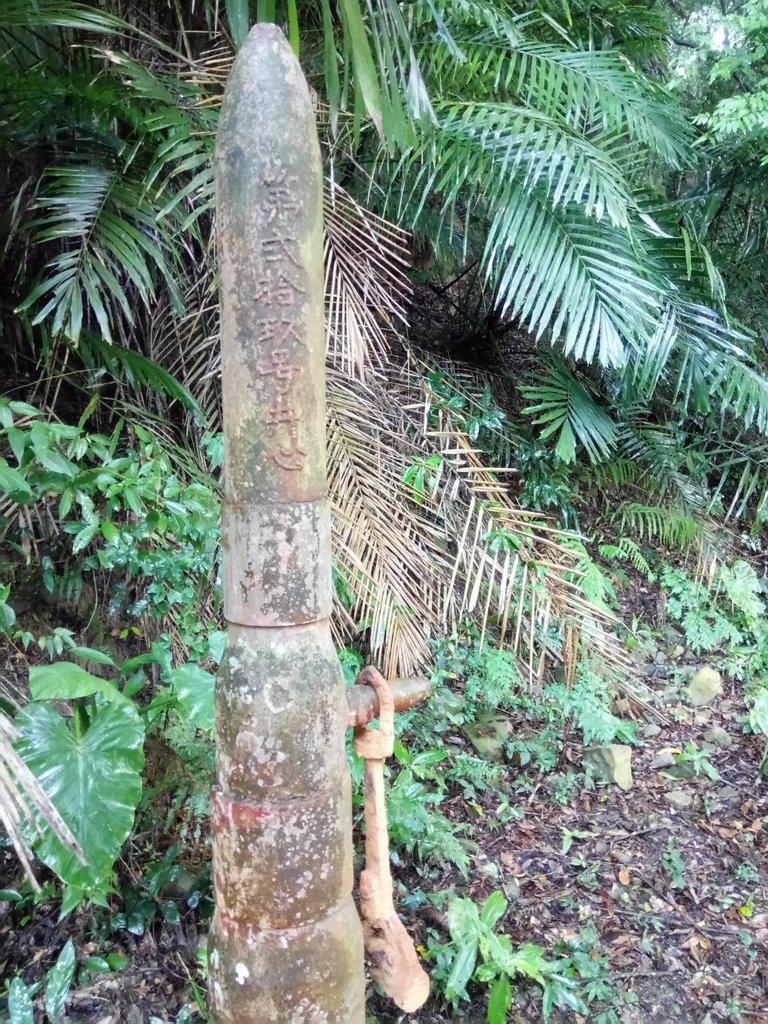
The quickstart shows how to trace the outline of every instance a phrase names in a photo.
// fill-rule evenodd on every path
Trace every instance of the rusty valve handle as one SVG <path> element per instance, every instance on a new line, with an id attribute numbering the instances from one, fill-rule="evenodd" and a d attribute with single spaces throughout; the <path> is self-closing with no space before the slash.
<path id="1" fill-rule="evenodd" d="M 360 912 L 366 950 L 370 959 L 372 976 L 397 1006 L 408 1013 L 415 1012 L 429 996 L 429 979 L 419 962 L 412 940 L 395 911 L 390 867 L 384 781 L 384 760 L 393 753 L 395 700 L 387 682 L 376 669 L 369 667 L 359 676 L 373 690 L 378 703 L 379 730 L 372 730 L 363 725 L 355 726 L 354 750 L 365 761 L 365 812 L 366 832 L 365 851 L 366 865 L 360 877 Z"/>

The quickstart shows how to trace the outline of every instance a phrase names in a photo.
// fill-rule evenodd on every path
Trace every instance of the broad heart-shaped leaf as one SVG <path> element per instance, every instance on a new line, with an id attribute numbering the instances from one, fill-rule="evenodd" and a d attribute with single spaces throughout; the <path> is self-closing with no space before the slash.
<path id="1" fill-rule="evenodd" d="M 215 677 L 203 669 L 194 661 L 172 670 L 171 676 L 174 692 L 179 703 L 191 722 L 198 728 L 211 731 L 214 727 L 214 695 Z"/>
<path id="2" fill-rule="evenodd" d="M 142 782 L 144 726 L 135 708 L 128 701 L 118 701 L 99 707 L 84 735 L 76 735 L 69 723 L 49 704 L 31 703 L 17 716 L 16 722 L 20 735 L 17 750 L 49 796 L 81 846 L 88 865 L 83 865 L 48 831 L 34 844 L 37 854 L 69 888 L 83 895 L 100 895 L 106 890 L 113 864 L 133 824 L 134 812 L 141 795 Z"/>
<path id="3" fill-rule="evenodd" d="M 48 700 L 71 700 L 100 693 L 108 700 L 113 700 L 120 695 L 116 685 L 110 681 L 93 676 L 80 666 L 69 662 L 60 662 L 49 665 L 29 667 L 29 687 L 32 698 L 37 701 Z"/>

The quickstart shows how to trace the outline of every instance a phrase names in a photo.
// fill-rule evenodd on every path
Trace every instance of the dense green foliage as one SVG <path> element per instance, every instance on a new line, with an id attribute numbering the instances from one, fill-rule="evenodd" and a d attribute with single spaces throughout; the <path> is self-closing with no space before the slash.
<path id="1" fill-rule="evenodd" d="M 743 729 L 768 737 L 768 619 L 760 556 L 768 513 L 768 362 L 765 289 L 768 230 L 768 6 L 759 0 L 707 6 L 630 2 L 525 5 L 514 0 L 341 0 L 132 5 L 120 1 L 4 0 L 0 12 L 1 355 L 5 384 L 0 399 L 0 632 L 14 670 L 0 694 L 0 711 L 16 718 L 18 751 L 71 829 L 89 866 L 46 830 L 28 839 L 50 874 L 39 895 L 26 882 L 4 892 L 24 920 L 54 897 L 65 915 L 85 905 L 101 939 L 211 912 L 205 817 L 212 770 L 213 674 L 224 650 L 218 585 L 220 430 L 212 156 L 222 87 L 234 52 L 255 17 L 282 23 L 314 89 L 326 171 L 330 476 L 335 513 L 335 626 L 348 683 L 370 656 L 396 670 L 429 670 L 435 694 L 427 706 L 402 716 L 387 800 L 393 857 L 424 880 L 409 905 L 445 908 L 447 928 L 426 947 L 436 996 L 448 1011 L 482 992 L 490 1024 L 505 1021 L 520 979 L 532 979 L 545 1020 L 556 1006 L 613 1023 L 622 1003 L 590 927 L 552 949 L 512 941 L 500 928 L 508 903 L 499 891 L 481 903 L 428 890 L 435 871 L 446 868 L 469 880 L 478 850 L 471 828 L 443 811 L 456 795 L 500 829 L 543 784 L 558 808 L 597 783 L 590 767 L 573 768 L 568 745 L 638 744 L 638 726 L 621 717 L 620 693 L 648 706 L 655 695 L 631 677 L 628 655 L 646 649 L 656 628 L 638 613 L 622 628 L 622 594 L 654 586 L 685 647 L 741 684 Z M 49 1021 L 59 1020 L 76 966 L 70 943 L 40 987 Z M 16 977 L 6 992 L 10 1024 L 27 1024 L 38 988 Z M 698 777 L 719 778 L 707 752 L 690 743 L 675 756 Z M 77 963 L 77 980 L 119 969 L 125 962 L 95 955 Z M 671 838 L 663 860 L 672 886 L 683 889 L 685 866 Z M 202 1013 L 204 962 L 190 982 Z M 192 863 L 194 876 L 181 896 L 172 887 Z M 564 854 L 580 832 L 563 831 Z"/>

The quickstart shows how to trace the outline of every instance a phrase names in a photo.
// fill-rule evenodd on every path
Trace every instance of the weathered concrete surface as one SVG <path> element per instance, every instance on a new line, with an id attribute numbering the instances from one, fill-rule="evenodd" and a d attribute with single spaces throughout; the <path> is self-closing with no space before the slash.
<path id="1" fill-rule="evenodd" d="M 363 936 L 352 898 L 351 802 L 344 741 L 347 713 L 342 673 L 330 636 L 331 570 L 329 513 L 326 497 L 321 162 L 307 85 L 288 44 L 274 25 L 255 27 L 235 60 L 225 94 L 217 145 L 217 211 L 222 317 L 222 365 L 225 441 L 225 497 L 223 519 L 224 610 L 230 628 L 216 690 L 217 783 L 212 800 L 215 911 L 209 942 L 210 1019 L 215 1024 L 364 1024 Z"/>

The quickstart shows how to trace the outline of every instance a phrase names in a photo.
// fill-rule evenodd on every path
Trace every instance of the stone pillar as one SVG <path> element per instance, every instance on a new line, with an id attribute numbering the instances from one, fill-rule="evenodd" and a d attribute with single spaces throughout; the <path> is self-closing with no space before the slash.
<path id="1" fill-rule="evenodd" d="M 352 898 L 351 798 L 344 739 L 347 716 L 343 677 L 330 635 L 331 583 L 330 523 L 326 489 L 321 159 L 309 92 L 297 60 L 276 25 L 255 26 L 237 56 L 225 92 L 216 151 L 218 253 L 221 279 L 222 359 L 225 447 L 225 496 L 223 518 L 223 590 L 229 637 L 216 688 L 217 781 L 212 798 L 215 911 L 209 943 L 209 1004 L 212 1024 L 364 1024 L 363 935 Z"/>

